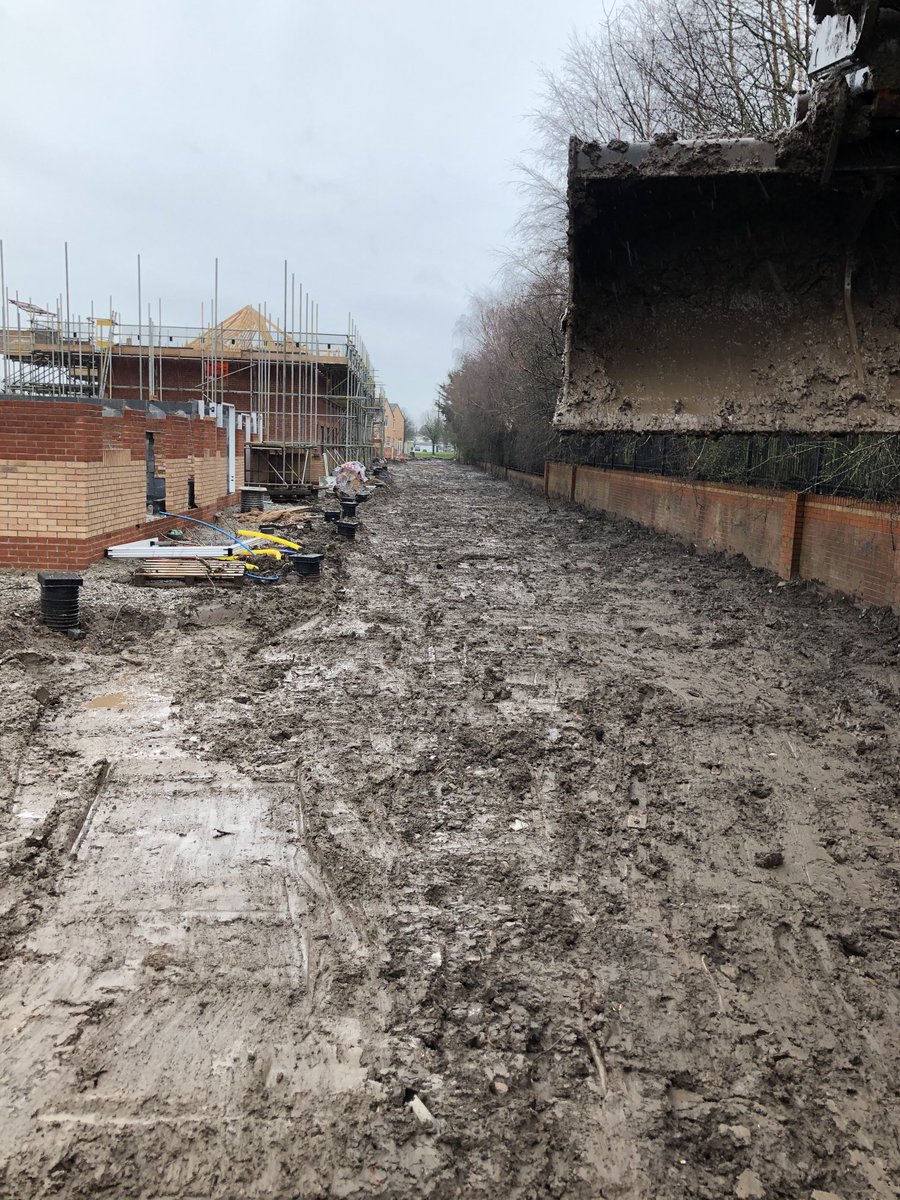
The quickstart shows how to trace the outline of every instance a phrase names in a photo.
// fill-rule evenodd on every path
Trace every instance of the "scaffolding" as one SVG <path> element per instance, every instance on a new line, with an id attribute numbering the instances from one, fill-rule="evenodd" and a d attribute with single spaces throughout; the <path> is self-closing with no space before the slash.
<path id="1" fill-rule="evenodd" d="M 110 302 L 105 316 L 71 317 L 61 296 L 53 310 L 7 294 L 5 279 L 0 282 L 0 362 L 0 391 L 7 394 L 96 397 L 105 400 L 165 409 L 173 403 L 198 402 L 218 416 L 231 405 L 247 436 L 245 474 L 248 483 L 265 486 L 279 495 L 301 494 L 349 458 L 371 465 L 377 425 L 381 421 L 384 399 L 368 353 L 351 315 L 344 333 L 327 333 L 320 328 L 318 307 L 286 271 L 280 323 L 264 304 L 247 305 L 220 321 L 218 317 L 218 263 L 210 305 L 202 304 L 199 326 L 164 324 L 161 301 L 137 324 L 124 324 Z M 140 263 L 138 259 L 138 309 L 142 313 Z M 0 242 L 0 277 L 4 269 Z"/>

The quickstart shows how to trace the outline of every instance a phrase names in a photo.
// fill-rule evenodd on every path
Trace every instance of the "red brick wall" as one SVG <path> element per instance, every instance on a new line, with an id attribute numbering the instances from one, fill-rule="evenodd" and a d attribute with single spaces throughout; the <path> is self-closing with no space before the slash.
<path id="1" fill-rule="evenodd" d="M 126 410 L 122 416 L 104 416 L 100 405 L 15 398 L 0 402 L 0 566 L 82 567 L 100 557 L 111 542 L 143 538 L 172 524 L 171 518 L 148 522 L 146 504 L 145 434 L 154 433 L 157 473 L 166 478 L 166 508 L 174 513 L 188 510 L 188 478 L 194 479 L 197 508 L 190 515 L 211 514 L 235 496 L 227 497 L 226 433 L 210 418 L 191 418 L 175 415 L 153 419 L 138 411 Z M 236 487 L 243 484 L 243 435 L 236 432 Z"/>
<path id="2" fill-rule="evenodd" d="M 58 402 L 30 401 L 24 400 L 3 401 L 0 407 L 0 460 L 39 461 L 61 462 L 100 459 L 104 442 L 103 417 L 99 405 Z"/>
<path id="3" fill-rule="evenodd" d="M 210 386 L 210 380 L 204 378 L 204 364 L 200 358 L 163 357 L 161 370 L 157 370 L 155 378 L 155 399 L 159 401 L 195 401 L 201 399 Z M 224 404 L 234 404 L 237 412 L 246 413 L 259 405 L 260 375 L 261 366 L 258 360 L 247 359 L 227 360 L 228 372 L 216 378 L 216 390 Z M 115 355 L 112 364 L 111 395 L 116 400 L 148 399 L 149 369 L 146 357 L 142 362 L 142 376 L 137 357 Z M 270 363 L 269 381 L 272 411 L 281 404 L 284 377 L 289 404 L 298 405 L 297 392 L 312 392 L 312 370 L 308 364 L 288 363 L 283 373 L 281 362 L 274 358 Z M 318 371 L 318 392 L 321 398 L 327 395 L 330 385 L 326 372 Z M 321 411 L 333 416 L 342 416 L 342 410 L 328 403 Z M 268 436 L 273 439 L 282 436 L 274 424 Z M 304 432 L 303 439 L 311 436 Z"/>
<path id="4" fill-rule="evenodd" d="M 155 399 L 163 401 L 195 401 L 203 398 L 205 388 L 210 382 L 204 379 L 202 359 L 163 357 L 161 373 L 158 369 L 155 378 Z M 142 395 L 147 400 L 149 388 L 149 368 L 145 357 L 140 366 L 137 358 L 124 355 L 115 355 L 112 364 L 111 395 L 116 400 L 136 400 Z M 229 363 L 229 373 L 216 379 L 216 390 L 222 392 L 223 403 L 234 404 L 238 412 L 249 412 L 253 406 L 255 375 L 251 378 L 251 367 L 245 362 Z"/>
<path id="5" fill-rule="evenodd" d="M 801 577 L 818 580 L 871 606 L 890 606 L 900 613 L 900 505 L 874 504 L 843 498 L 809 496 L 802 498 L 802 525 L 797 556 L 798 573 Z"/>
<path id="6" fill-rule="evenodd" d="M 785 493 L 718 484 L 684 482 L 652 475 L 579 466 L 576 471 L 574 500 L 586 507 L 614 513 L 696 545 L 702 551 L 724 551 L 743 554 L 753 565 L 777 571 L 781 564 Z"/>
<path id="7" fill-rule="evenodd" d="M 506 473 L 508 480 L 535 490 L 544 491 L 544 476 L 541 476 L 514 470 L 510 468 Z"/>
<path id="8" fill-rule="evenodd" d="M 571 465 L 549 461 L 545 467 L 546 493 L 549 497 L 566 500 L 574 500 L 574 490 L 575 468 Z"/>
<path id="9" fill-rule="evenodd" d="M 547 462 L 544 483 L 547 496 L 576 502 L 587 508 L 610 512 L 673 536 L 706 552 L 738 552 L 754 565 L 776 572 L 785 580 L 797 576 L 815 581 L 869 605 L 891 607 L 900 613 L 900 506 L 702 482 L 694 483 L 645 474 Z M 520 473 L 508 471 L 509 478 Z"/>

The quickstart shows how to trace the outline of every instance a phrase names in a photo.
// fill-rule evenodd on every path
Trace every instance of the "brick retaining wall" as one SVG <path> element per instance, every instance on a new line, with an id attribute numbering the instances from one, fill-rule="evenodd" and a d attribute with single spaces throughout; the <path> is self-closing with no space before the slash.
<path id="1" fill-rule="evenodd" d="M 690 482 L 655 475 L 547 461 L 543 483 L 545 495 L 629 519 L 693 545 L 702 552 L 741 553 L 752 565 L 773 571 L 784 579 L 799 577 L 815 581 L 868 605 L 890 607 L 900 613 L 900 504 L 887 504 L 707 482 Z M 530 487 L 540 477 L 527 475 Z M 507 470 L 509 478 L 523 474 Z"/>
<path id="2" fill-rule="evenodd" d="M 506 474 L 507 479 L 510 481 L 537 491 L 543 491 L 545 483 L 544 476 L 531 474 L 508 468 Z"/>

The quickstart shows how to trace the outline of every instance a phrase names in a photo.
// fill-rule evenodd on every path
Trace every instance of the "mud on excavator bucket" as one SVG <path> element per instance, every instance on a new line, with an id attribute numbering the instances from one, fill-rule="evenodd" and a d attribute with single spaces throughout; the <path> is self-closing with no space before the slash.
<path id="1" fill-rule="evenodd" d="M 669 135 L 644 144 L 571 142 L 569 167 L 569 303 L 567 315 L 564 386 L 555 417 L 558 428 L 581 432 L 707 432 L 808 433 L 900 432 L 900 0 L 809 0 L 815 28 L 808 71 L 810 83 L 792 127 L 763 139 L 678 141 Z"/>
<path id="2" fill-rule="evenodd" d="M 588 144 L 573 140 L 570 149 L 569 196 L 570 293 L 566 333 L 566 376 L 555 422 L 560 428 L 584 433 L 609 431 L 826 433 L 900 430 L 900 206 L 895 142 L 851 148 L 831 165 L 827 183 L 808 143 L 789 136 L 764 140 Z"/>

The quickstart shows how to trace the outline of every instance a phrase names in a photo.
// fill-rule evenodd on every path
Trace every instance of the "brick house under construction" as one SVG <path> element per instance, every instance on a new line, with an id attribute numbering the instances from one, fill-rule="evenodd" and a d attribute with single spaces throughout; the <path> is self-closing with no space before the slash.
<path id="1" fill-rule="evenodd" d="M 15 329 L 8 320 L 0 329 L 0 566 L 79 568 L 101 556 L 108 544 L 151 536 L 173 523 L 158 512 L 188 512 L 203 519 L 234 500 L 243 482 L 265 485 L 275 494 L 296 494 L 317 485 L 320 477 L 348 457 L 371 461 L 379 402 L 367 354 L 354 329 L 342 337 L 285 332 L 259 310 L 247 307 L 209 328 L 119 325 L 113 318 L 65 323 L 37 306 L 18 303 Z"/>
<path id="2" fill-rule="evenodd" d="M 161 507 L 205 519 L 232 501 L 243 482 L 244 431 L 239 428 L 228 429 L 215 415 L 203 415 L 198 402 L 145 405 L 86 397 L 51 397 L 4 394 L 0 396 L 0 567 L 80 569 L 102 556 L 107 545 L 153 536 L 173 524 L 153 511 Z"/>

